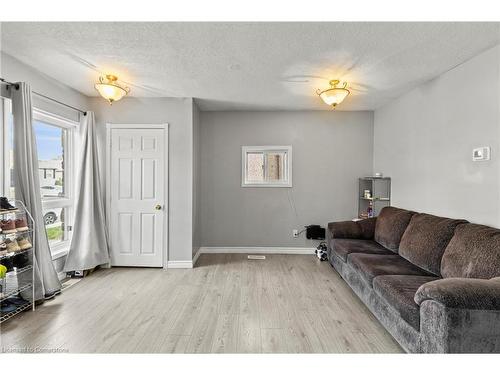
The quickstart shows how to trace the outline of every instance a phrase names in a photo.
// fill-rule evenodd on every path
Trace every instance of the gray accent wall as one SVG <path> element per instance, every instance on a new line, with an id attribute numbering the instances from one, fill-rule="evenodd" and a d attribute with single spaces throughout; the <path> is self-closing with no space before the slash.
<path id="1" fill-rule="evenodd" d="M 304 233 L 298 239 L 292 238 L 292 229 L 299 229 L 308 224 L 326 225 L 329 221 L 353 219 L 357 213 L 357 178 L 372 173 L 373 158 L 373 112 L 301 111 L 273 112 L 243 112 L 201 112 L 201 242 L 203 246 L 216 247 L 252 247 L 256 246 L 291 247 L 306 247 L 315 246 L 317 242 L 306 240 Z M 264 145 L 293 145 L 293 188 L 241 187 L 241 147 L 245 145 L 249 146 Z"/>
<path id="2" fill-rule="evenodd" d="M 434 214 L 465 219 L 470 221 L 500 227 L 500 91 L 500 47 L 496 47 L 481 54 L 417 88 L 375 111 L 374 124 L 374 171 L 392 177 L 392 205 Z M 491 146 L 491 161 L 472 162 L 472 149 L 481 146 Z"/>

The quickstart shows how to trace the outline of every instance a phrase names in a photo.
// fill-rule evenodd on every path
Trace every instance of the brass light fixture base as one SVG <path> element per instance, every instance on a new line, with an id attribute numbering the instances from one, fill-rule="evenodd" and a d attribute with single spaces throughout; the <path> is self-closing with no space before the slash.
<path id="1" fill-rule="evenodd" d="M 108 74 L 107 73 L 106 78 L 109 82 L 116 82 L 118 79 L 118 77 L 114 75 L 110 74 Z"/>

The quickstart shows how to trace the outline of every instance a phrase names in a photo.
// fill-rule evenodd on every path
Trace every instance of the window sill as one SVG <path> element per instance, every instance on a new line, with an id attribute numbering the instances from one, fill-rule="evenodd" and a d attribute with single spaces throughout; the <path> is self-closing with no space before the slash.
<path id="1" fill-rule="evenodd" d="M 69 253 L 69 246 L 64 246 L 66 247 L 60 248 L 51 253 L 52 261 L 56 260 L 65 256 Z"/>
<path id="2" fill-rule="evenodd" d="M 254 188 L 252 187 L 267 188 L 290 188 L 292 187 L 291 183 L 280 183 L 282 184 L 274 183 L 276 184 L 270 183 L 244 183 L 240 186 L 244 188 L 249 187 Z"/>

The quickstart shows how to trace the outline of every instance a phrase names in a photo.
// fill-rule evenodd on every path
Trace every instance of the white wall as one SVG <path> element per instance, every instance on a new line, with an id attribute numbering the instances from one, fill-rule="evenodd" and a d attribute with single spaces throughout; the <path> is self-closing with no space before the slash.
<path id="1" fill-rule="evenodd" d="M 80 109 L 86 110 L 88 103 L 88 97 L 33 68 L 23 63 L 2 51 L 0 55 L 1 61 L 0 68 L 0 76 L 8 81 L 15 82 L 20 81 L 30 83 L 33 92 L 34 91 Z M 33 94 L 33 105 L 38 108 L 79 122 L 79 112 L 73 110 L 42 98 Z"/>
<path id="2" fill-rule="evenodd" d="M 102 165 L 101 176 L 106 176 L 104 167 L 106 151 L 106 123 L 127 123 L 134 124 L 169 123 L 169 261 L 192 261 L 192 256 L 193 178 L 193 98 L 139 98 L 127 97 L 111 106 L 101 98 L 90 98 L 90 108 L 95 111 L 98 131 L 98 136 L 100 140 L 99 151 L 100 160 Z"/>
<path id="3" fill-rule="evenodd" d="M 201 159 L 201 154 L 200 133 L 201 129 L 200 124 L 200 111 L 198 105 L 193 101 L 193 200 L 192 209 L 193 207 L 192 218 L 193 229 L 192 236 L 193 240 L 192 247 L 193 245 L 192 252 L 194 256 L 201 246 L 201 171 L 200 167 Z"/>
<path id="4" fill-rule="evenodd" d="M 308 224 L 326 225 L 329 221 L 351 219 L 357 215 L 357 201 L 358 177 L 372 173 L 373 112 L 294 111 L 282 112 L 201 112 L 201 241 L 203 246 L 277 246 L 304 247 L 315 246 L 314 242 L 306 240 L 304 234 L 298 240 L 292 237 L 292 229 L 301 229 Z M 241 188 L 241 149 L 242 145 L 293 145 L 293 188 Z"/>
<path id="5" fill-rule="evenodd" d="M 477 223 L 500 226 L 500 131 L 499 116 L 500 94 L 500 47 L 495 47 L 413 90 L 387 105 L 375 111 L 374 126 L 374 171 L 392 177 L 392 205 L 450 217 L 464 218 Z M 491 146 L 492 160 L 484 162 L 472 162 L 472 149 L 481 146 Z"/>

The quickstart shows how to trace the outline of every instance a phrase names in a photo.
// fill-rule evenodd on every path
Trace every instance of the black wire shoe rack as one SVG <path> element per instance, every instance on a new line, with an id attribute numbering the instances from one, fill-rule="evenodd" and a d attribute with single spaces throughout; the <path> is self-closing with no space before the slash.
<path id="1" fill-rule="evenodd" d="M 28 226 L 28 230 L 17 230 L 8 233 L 0 232 L 0 243 L 4 244 L 11 243 L 9 247 L 0 248 L 0 264 L 5 266 L 7 270 L 4 277 L 0 278 L 0 324 L 3 323 L 24 311 L 31 310 L 35 311 L 34 265 L 33 261 L 34 257 L 35 240 L 34 231 L 34 221 L 33 217 L 23 202 L 19 200 L 13 201 L 16 210 L 0 210 L 0 220 L 14 220 L 25 217 Z M 22 246 L 19 246 L 18 240 L 22 240 Z"/>

